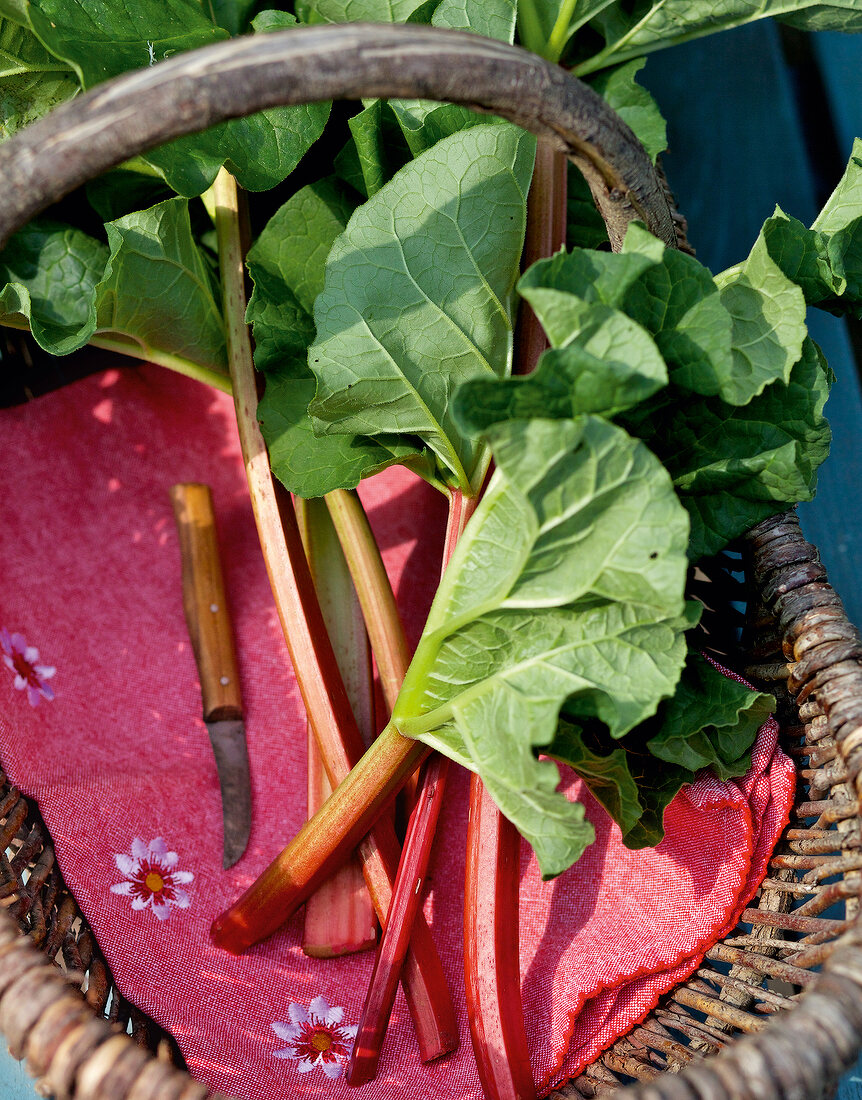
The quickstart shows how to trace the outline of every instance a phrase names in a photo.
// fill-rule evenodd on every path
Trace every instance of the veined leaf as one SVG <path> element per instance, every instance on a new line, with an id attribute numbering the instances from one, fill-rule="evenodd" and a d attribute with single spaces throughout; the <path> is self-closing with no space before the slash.
<path id="1" fill-rule="evenodd" d="M 187 200 L 172 199 L 106 224 L 110 253 L 104 276 L 97 289 L 96 304 L 97 331 L 118 333 L 130 337 L 144 349 L 165 350 L 211 369 L 226 368 L 224 329 L 216 284 L 190 228 Z"/>
<path id="2" fill-rule="evenodd" d="M 273 216 L 248 254 L 248 268 L 255 285 L 247 313 L 255 337 L 255 365 L 267 374 L 267 385 L 257 411 L 275 475 L 292 491 L 302 496 L 321 496 L 335 488 L 356 485 L 359 480 L 397 461 L 422 465 L 423 457 L 407 444 L 390 449 L 375 440 L 343 435 L 315 437 L 307 410 L 315 390 L 315 382 L 307 363 L 307 348 L 314 338 L 313 304 L 324 283 L 324 269 L 329 250 L 347 223 L 354 206 L 334 180 L 325 180 L 301 189 Z"/>
<path id="3" fill-rule="evenodd" d="M 759 728 L 776 709 L 774 696 L 753 690 L 723 674 L 698 654 L 691 653 L 674 696 L 661 704 L 658 714 L 646 724 L 646 744 L 651 753 L 660 759 L 693 771 L 710 767 L 721 781 L 745 773 L 750 765 L 750 752 Z"/>
<path id="4" fill-rule="evenodd" d="M 391 101 L 391 105 L 412 153 L 416 156 L 444 138 L 474 125 L 487 124 L 488 117 L 461 106 L 417 99 Z M 431 24 L 437 27 L 462 30 L 511 43 L 514 37 L 516 17 L 516 0 L 440 0 L 431 19 Z"/>
<path id="5" fill-rule="evenodd" d="M 14 236 L 0 256 L 0 304 L 13 325 L 17 314 L 28 323 L 38 344 L 53 354 L 66 354 L 83 346 L 97 333 L 127 339 L 145 352 L 177 355 L 214 370 L 225 367 L 223 325 L 210 270 L 191 232 L 186 200 L 175 198 L 106 225 L 109 248 L 73 227 L 39 219 Z"/>
<path id="6" fill-rule="evenodd" d="M 5 324 L 15 324 L 17 318 L 29 326 L 37 343 L 53 354 L 62 355 L 76 350 L 85 344 L 95 329 L 95 301 L 96 288 L 104 273 L 109 251 L 105 245 L 79 230 L 45 218 L 35 220 L 12 237 L 0 256 L 0 319 Z"/>
<path id="7" fill-rule="evenodd" d="M 684 630 L 691 624 L 683 601 L 688 523 L 665 471 L 644 446 L 613 425 L 592 416 L 572 421 L 515 421 L 495 426 L 488 432 L 498 468 L 445 573 L 392 717 L 396 727 L 478 772 L 495 801 L 533 845 L 546 878 L 561 872 L 577 858 L 589 838 L 580 809 L 555 792 L 558 776 L 554 764 L 535 758 L 553 739 L 562 702 L 579 718 L 598 718 L 618 738 L 654 712 L 660 700 L 672 693 L 685 658 Z"/>
<path id="8" fill-rule="evenodd" d="M 581 76 L 669 46 L 767 17 L 774 17 L 805 29 L 850 31 L 862 29 L 862 7 L 857 0 L 834 0 L 825 4 L 814 0 L 724 0 L 718 5 L 692 2 L 688 0 L 643 0 L 625 5 L 603 0 L 597 13 L 592 3 L 590 25 L 604 40 L 605 46 L 597 52 L 581 59 L 574 69 L 576 75 Z"/>
<path id="9" fill-rule="evenodd" d="M 427 22 L 436 0 L 396 0 L 304 0 L 304 18 L 308 21 L 310 15 L 314 21 L 337 23 L 361 22 L 404 23 L 416 21 L 415 16 L 421 11 L 424 17 L 418 21 Z"/>
<path id="10" fill-rule="evenodd" d="M 329 255 L 324 289 L 315 305 L 316 341 L 309 350 L 309 365 L 317 378 L 317 395 L 309 409 L 319 434 L 348 434 L 384 439 L 415 437 L 436 456 L 440 479 L 472 495 L 483 478 L 488 452 L 476 439 L 463 437 L 451 417 L 450 398 L 459 381 L 482 374 L 502 376 L 510 370 L 512 347 L 511 298 L 524 236 L 526 199 L 535 147 L 533 138 L 507 123 L 479 126 L 445 139 L 400 170 L 390 182 L 355 213 Z"/>
<path id="11" fill-rule="evenodd" d="M 28 28 L 4 17 L 0 21 L 0 142 L 47 113 L 55 106 L 76 94 L 80 88 L 76 79 L 67 65 L 50 55 Z"/>
<path id="12" fill-rule="evenodd" d="M 733 321 L 732 344 L 734 367 L 730 384 L 722 389 L 721 396 L 733 405 L 743 405 L 775 380 L 788 381 L 791 369 L 800 357 L 807 332 L 805 321 L 805 298 L 800 288 L 787 277 L 771 257 L 764 239 L 760 235 L 745 262 L 714 277 L 723 303 Z"/>
<path id="13" fill-rule="evenodd" d="M 823 412 L 829 389 L 829 379 L 819 347 L 808 337 L 799 360 L 792 368 L 789 382 L 774 381 L 745 406 L 732 406 L 715 397 L 672 403 L 656 398 L 622 418 L 629 431 L 643 439 L 667 466 L 692 521 L 690 559 L 713 554 L 757 522 L 797 502 L 813 499 L 818 468 L 827 456 L 831 434 Z"/>
<path id="14" fill-rule="evenodd" d="M 414 154 L 403 136 L 392 103 L 376 99 L 348 121 L 361 179 L 353 184 L 367 197 L 376 194 L 404 164 L 408 163 Z"/>
<path id="15" fill-rule="evenodd" d="M 587 744 L 583 729 L 561 718 L 552 746 L 548 747 L 547 754 L 574 769 L 585 781 L 591 792 L 618 825 L 624 835 L 636 826 L 644 811 L 644 806 L 640 800 L 638 786 L 630 770 L 627 750 L 615 743 L 608 752 L 602 752 Z"/>
<path id="16" fill-rule="evenodd" d="M 696 652 L 690 652 L 674 695 L 660 703 L 657 713 L 620 742 L 610 742 L 594 722 L 585 729 L 565 718 L 565 705 L 555 739 L 546 754 L 574 768 L 622 830 L 624 843 L 633 848 L 656 845 L 663 837 L 662 812 L 683 784 L 693 782 L 698 771 L 709 766 L 722 781 L 748 772 L 751 761 L 751 750 L 759 728 L 775 710 L 774 697 L 755 691 L 720 672 Z"/>
<path id="17" fill-rule="evenodd" d="M 737 396 L 741 388 L 732 351 L 731 318 L 722 303 L 709 271 L 692 257 L 665 246 L 635 222 L 628 229 L 621 254 L 597 253 L 580 247 L 534 264 L 521 279 L 517 288 L 535 310 L 553 346 L 558 347 L 574 339 L 582 325 L 589 324 L 598 306 L 622 312 L 651 336 L 666 362 L 671 380 L 682 389 L 709 395 L 719 393 L 730 401 Z"/>
<path id="18" fill-rule="evenodd" d="M 111 0 L 30 0 L 26 11 L 34 31 L 50 52 L 70 64 L 78 74 L 82 86 L 87 88 L 129 70 L 144 68 L 175 54 L 226 39 L 230 36 L 206 14 L 199 0 L 140 0 L 133 4 L 120 4 Z"/>
<path id="19" fill-rule="evenodd" d="M 840 315 L 847 313 L 858 318 L 862 315 L 862 140 L 857 139 L 845 173 L 823 210 L 809 229 L 777 208 L 774 216 L 765 223 L 762 233 L 769 255 L 787 276 L 799 285 L 808 303 Z"/>
<path id="20" fill-rule="evenodd" d="M 475 379 L 463 383 L 456 393 L 453 409 L 456 419 L 466 431 L 480 432 L 500 421 L 538 417 L 572 418 L 583 413 L 591 413 L 610 418 L 648 398 L 666 385 L 668 376 L 664 362 L 649 334 L 624 314 L 604 306 L 588 306 L 590 318 L 569 344 L 543 352 L 534 372 L 526 376 L 501 380 Z"/>
<path id="21" fill-rule="evenodd" d="M 47 49 L 73 67 L 85 89 L 128 70 L 147 67 L 179 52 L 229 38 L 227 30 L 216 25 L 199 0 L 140 0 L 131 6 L 112 0 L 32 0 L 27 9 L 33 29 Z M 180 139 L 147 154 L 146 161 L 160 171 L 171 188 L 187 198 L 204 192 L 211 184 L 223 163 L 248 190 L 263 190 L 282 182 L 321 134 L 330 112 L 328 103 L 268 109 L 256 115 L 224 123 L 201 134 Z M 278 27 L 295 25 L 294 17 L 279 12 Z M 271 19 L 263 24 L 266 30 L 275 29 Z"/>

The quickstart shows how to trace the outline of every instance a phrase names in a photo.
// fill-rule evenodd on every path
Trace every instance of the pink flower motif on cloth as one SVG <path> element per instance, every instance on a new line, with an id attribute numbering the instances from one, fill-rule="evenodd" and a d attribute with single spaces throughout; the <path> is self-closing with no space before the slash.
<path id="1" fill-rule="evenodd" d="M 349 1059 L 357 1030 L 356 1026 L 340 1026 L 344 1010 L 340 1007 L 330 1007 L 324 997 L 318 996 L 311 1001 L 307 1011 L 301 1004 L 291 1003 L 288 1008 L 290 1023 L 273 1022 L 272 1027 L 278 1037 L 287 1041 L 288 1046 L 273 1053 L 273 1057 L 296 1060 L 299 1073 L 306 1073 L 318 1066 L 330 1080 L 340 1077 Z"/>
<path id="2" fill-rule="evenodd" d="M 36 647 L 28 646 L 24 637 L 19 633 L 11 633 L 3 626 L 0 630 L 0 651 L 5 665 L 14 675 L 14 687 L 18 690 L 26 690 L 29 703 L 35 708 L 43 698 L 50 701 L 54 698 L 54 692 L 47 682 L 57 672 L 54 667 L 38 664 L 39 652 Z"/>
<path id="3" fill-rule="evenodd" d="M 143 910 L 149 905 L 157 919 L 164 920 L 170 916 L 172 907 L 187 908 L 190 903 L 189 893 L 180 887 L 189 883 L 195 878 L 191 872 L 175 870 L 178 860 L 177 853 L 169 851 L 164 840 L 159 837 L 146 844 L 136 837 L 132 843 L 131 855 L 115 854 L 115 863 L 127 880 L 109 887 L 112 893 L 131 897 L 131 905 L 133 910 Z"/>

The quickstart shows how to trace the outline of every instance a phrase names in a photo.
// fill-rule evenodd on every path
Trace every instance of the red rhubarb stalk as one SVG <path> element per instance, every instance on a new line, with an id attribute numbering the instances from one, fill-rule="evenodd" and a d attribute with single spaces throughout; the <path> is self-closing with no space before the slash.
<path id="1" fill-rule="evenodd" d="M 465 891 L 465 987 L 472 1042 L 482 1085 L 488 1100 L 534 1100 L 535 1095 L 522 1008 L 518 938 L 519 916 L 518 900 L 520 837 L 515 827 L 500 813 L 477 775 L 471 776 Z M 547 143 L 540 140 L 528 201 L 526 238 L 521 268 L 553 254 L 566 244 L 567 160 Z M 515 373 L 530 374 L 548 344 L 540 323 L 526 301 L 522 301 L 516 336 Z"/>
<path id="2" fill-rule="evenodd" d="M 356 1086 L 366 1083 L 375 1077 L 386 1029 L 413 926 L 423 899 L 423 890 L 431 848 L 430 840 L 434 832 L 442 803 L 449 760 L 436 752 L 424 763 L 421 775 L 419 799 L 411 816 L 398 870 L 395 888 L 375 960 L 374 968 L 345 1077 L 348 1084 Z"/>
<path id="3" fill-rule="evenodd" d="M 530 1065 L 521 997 L 519 958 L 518 899 L 521 835 L 499 811 L 475 773 L 471 777 L 465 884 L 464 952 L 466 997 L 471 1034 L 481 1084 L 488 1100 L 535 1100 L 536 1093 Z"/>
<path id="4" fill-rule="evenodd" d="M 422 887 L 426 875 L 449 768 L 449 760 L 435 752 L 423 767 L 409 823 L 390 907 L 378 947 L 374 966 L 350 1060 L 345 1075 L 348 1084 L 361 1085 L 373 1079 L 376 1073 L 397 986 L 414 922 L 417 918 L 422 900 Z M 443 571 L 447 566 L 458 540 L 477 505 L 477 498 L 465 498 L 459 490 L 451 496 L 444 550 Z"/>
<path id="5" fill-rule="evenodd" d="M 323 615 L 353 711 L 366 744 L 370 744 L 374 734 L 373 672 L 369 644 L 357 595 L 326 506 L 322 499 L 299 499 L 295 503 L 302 538 Z M 375 911 L 358 862 L 353 856 L 306 901 L 303 925 L 302 949 L 307 956 L 322 958 L 336 957 L 373 948 L 377 943 Z M 313 730 L 308 722 L 307 817 L 313 816 L 332 792 Z"/>
<path id="6" fill-rule="evenodd" d="M 536 161 L 528 199 L 525 245 L 521 261 L 521 269 L 525 270 L 538 260 L 552 255 L 565 246 L 567 215 L 567 180 L 568 162 L 564 154 L 555 149 L 546 141 L 540 140 L 537 144 Z M 529 373 L 548 344 L 543 328 L 528 302 L 522 298 L 519 309 L 515 340 L 514 373 L 520 374 Z"/>
<path id="7" fill-rule="evenodd" d="M 301 542 L 292 501 L 271 476 L 266 448 L 257 420 L 257 390 L 245 313 L 244 271 L 237 186 L 231 175 L 222 169 L 213 187 L 229 360 L 240 441 L 261 545 L 280 620 L 307 714 L 320 743 L 323 761 L 331 783 L 336 787 L 362 753 L 362 742 L 329 641 Z M 211 936 L 215 944 L 238 954 L 278 929 L 298 907 L 350 854 L 429 750 L 390 729 L 379 737 L 344 793 L 333 796 L 234 906 L 214 921 Z M 439 1056 L 458 1046 L 454 1013 L 439 958 L 424 921 L 418 922 L 402 978 L 423 1061 Z M 382 848 L 372 838 L 362 845 L 363 871 L 378 915 L 385 919 L 399 855 L 394 829 L 383 826 Z"/>

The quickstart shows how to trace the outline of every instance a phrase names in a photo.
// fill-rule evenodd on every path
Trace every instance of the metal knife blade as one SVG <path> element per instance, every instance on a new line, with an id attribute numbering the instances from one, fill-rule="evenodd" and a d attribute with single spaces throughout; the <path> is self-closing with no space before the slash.
<path id="1" fill-rule="evenodd" d="M 208 486 L 197 483 L 182 483 L 173 486 L 170 491 L 180 541 L 184 611 L 200 678 L 204 718 L 214 753 L 221 791 L 223 824 L 223 866 L 226 870 L 239 859 L 246 847 L 251 823 L 251 799 L 248 756 L 233 632 L 226 599 L 217 541 L 211 493 Z"/>

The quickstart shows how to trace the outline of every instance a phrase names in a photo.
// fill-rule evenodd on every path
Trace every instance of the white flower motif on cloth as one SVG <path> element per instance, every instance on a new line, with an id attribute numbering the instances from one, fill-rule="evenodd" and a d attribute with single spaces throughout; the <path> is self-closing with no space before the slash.
<path id="1" fill-rule="evenodd" d="M 35 708 L 43 698 L 50 701 L 54 698 L 54 692 L 47 682 L 56 672 L 55 667 L 38 664 L 40 651 L 35 647 L 29 646 L 21 633 L 11 633 L 3 626 L 0 630 L 0 651 L 5 665 L 14 675 L 14 687 L 18 690 L 26 690 L 29 703 Z"/>
<path id="2" fill-rule="evenodd" d="M 308 1009 L 298 1003 L 291 1003 L 288 1010 L 290 1022 L 273 1022 L 272 1027 L 278 1037 L 288 1042 L 286 1047 L 273 1053 L 273 1057 L 296 1060 L 299 1073 L 308 1073 L 318 1066 L 328 1078 L 335 1079 L 341 1076 L 350 1057 L 357 1026 L 340 1026 L 344 1010 L 340 1007 L 330 1007 L 324 997 L 318 995 L 310 1003 Z"/>
<path id="3" fill-rule="evenodd" d="M 131 855 L 115 854 L 116 865 L 127 881 L 111 885 L 111 893 L 131 897 L 132 910 L 142 910 L 149 906 L 157 919 L 164 920 L 170 916 L 172 908 L 188 908 L 190 901 L 189 894 L 181 887 L 193 881 L 194 876 L 191 872 L 175 870 L 179 859 L 177 853 L 169 851 L 164 840 L 160 836 L 146 844 L 136 837 L 131 846 Z"/>

